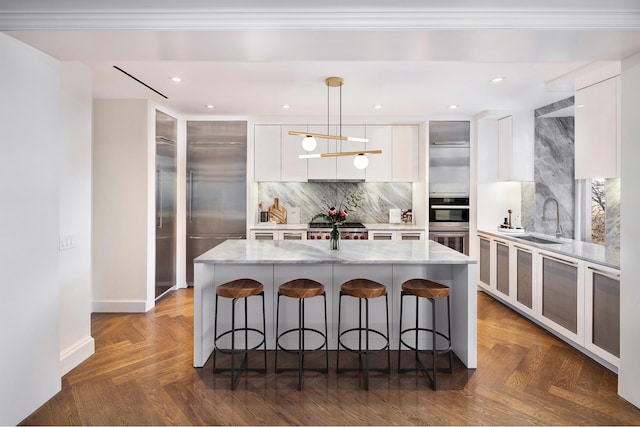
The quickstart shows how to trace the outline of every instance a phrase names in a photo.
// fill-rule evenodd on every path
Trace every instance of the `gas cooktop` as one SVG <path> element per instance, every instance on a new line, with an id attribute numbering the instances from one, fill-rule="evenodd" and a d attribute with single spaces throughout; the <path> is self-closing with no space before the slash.
<path id="1" fill-rule="evenodd" d="M 346 222 L 340 225 L 339 224 L 339 228 L 356 228 L 363 229 L 365 228 L 364 224 L 357 222 Z M 309 228 L 331 228 L 333 224 L 326 222 L 312 222 L 314 223 L 309 223 Z"/>

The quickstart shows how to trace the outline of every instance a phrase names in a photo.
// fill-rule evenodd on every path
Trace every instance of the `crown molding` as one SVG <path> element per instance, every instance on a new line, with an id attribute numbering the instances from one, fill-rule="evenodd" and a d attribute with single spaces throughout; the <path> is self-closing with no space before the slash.
<path id="1" fill-rule="evenodd" d="M 601 30 L 640 30 L 640 10 L 626 11 L 423 11 L 409 12 L 405 11 L 363 12 L 348 11 L 342 12 L 250 12 L 204 11 L 198 12 L 170 11 L 104 12 L 4 12 L 0 14 L 0 31 L 38 30 L 355 30 L 378 29 L 399 30 L 480 29 Z"/>

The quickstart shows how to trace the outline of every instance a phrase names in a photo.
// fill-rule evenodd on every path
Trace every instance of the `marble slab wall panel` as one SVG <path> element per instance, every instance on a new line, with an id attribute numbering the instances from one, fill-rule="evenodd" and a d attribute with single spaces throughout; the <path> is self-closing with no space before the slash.
<path id="1" fill-rule="evenodd" d="M 620 249 L 620 178 L 615 179 L 606 179 L 605 184 L 605 246 Z"/>
<path id="2" fill-rule="evenodd" d="M 535 209 L 533 213 L 535 231 L 547 234 L 554 235 L 556 230 L 556 207 L 553 203 L 548 206 L 545 215 L 545 220 L 542 219 L 544 202 L 549 198 L 553 198 L 558 201 L 560 218 L 560 224 L 563 230 L 562 237 L 573 238 L 574 234 L 575 198 L 574 159 L 574 117 L 537 117 L 535 124 L 535 155 L 534 168 L 535 190 Z M 527 215 L 531 215 L 530 211 Z"/>
<path id="3" fill-rule="evenodd" d="M 536 187 L 534 182 L 523 182 L 521 185 L 521 226 L 526 230 L 531 231 L 535 231 L 535 189 Z"/>
<path id="4" fill-rule="evenodd" d="M 325 209 L 328 204 L 335 205 L 345 191 L 348 193 L 361 192 L 363 197 L 359 207 L 350 213 L 349 221 L 368 223 L 389 223 L 389 208 L 412 209 L 412 183 L 315 183 L 293 182 L 259 182 L 258 187 L 258 201 L 263 201 L 265 210 L 273 204 L 273 199 L 277 197 L 280 204 L 286 208 L 291 207 L 301 207 L 301 223 L 308 223 L 315 214 Z"/>

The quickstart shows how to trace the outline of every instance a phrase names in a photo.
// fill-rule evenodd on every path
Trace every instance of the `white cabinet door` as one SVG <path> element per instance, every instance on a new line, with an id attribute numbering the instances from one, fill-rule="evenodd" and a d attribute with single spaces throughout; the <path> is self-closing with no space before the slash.
<path id="1" fill-rule="evenodd" d="M 615 77 L 576 91 L 575 98 L 575 179 L 606 178 L 619 177 L 620 145 L 619 118 L 619 98 L 620 77 Z"/>
<path id="2" fill-rule="evenodd" d="M 308 179 L 336 179 L 337 162 L 336 157 L 326 157 L 324 158 L 318 158 L 308 159 Z M 317 144 L 317 148 L 312 152 L 319 153 L 336 152 L 337 145 L 335 140 L 316 138 Z M 330 134 L 335 135 L 336 130 L 336 126 L 330 126 L 328 130 L 326 125 L 310 125 L 308 128 L 309 132 L 319 134 Z"/>
<path id="3" fill-rule="evenodd" d="M 307 230 L 279 230 L 278 233 L 277 240 L 307 240 Z"/>
<path id="4" fill-rule="evenodd" d="M 484 288 L 489 289 L 491 288 L 491 257 L 491 241 L 489 237 L 481 235 L 478 235 L 479 243 L 479 284 L 483 286 Z"/>
<path id="5" fill-rule="evenodd" d="M 357 169 L 354 165 L 354 156 L 336 157 L 337 165 L 337 172 L 336 174 L 338 179 L 365 179 L 366 169 Z M 365 138 L 365 125 L 342 125 L 342 135 L 347 136 L 361 138 Z M 337 141 L 338 151 L 348 152 L 353 151 L 365 150 L 367 145 L 363 142 Z M 372 156 L 368 156 L 370 161 Z"/>
<path id="6" fill-rule="evenodd" d="M 303 149 L 301 144 L 303 137 L 297 136 L 289 135 L 289 130 L 306 131 L 306 126 L 294 125 L 283 125 L 281 133 L 281 181 L 290 182 L 307 182 L 307 169 L 308 159 L 301 159 L 297 156 L 308 153 Z"/>
<path id="7" fill-rule="evenodd" d="M 620 271 L 591 263 L 585 263 L 585 347 L 589 350 L 617 367 L 619 366 L 620 346 Z"/>
<path id="8" fill-rule="evenodd" d="M 373 230 L 372 232 L 371 229 L 368 233 L 368 239 L 371 240 L 385 240 L 389 241 L 392 240 L 396 240 L 396 233 L 393 231 L 388 230 L 380 231 Z"/>
<path id="9" fill-rule="evenodd" d="M 280 181 L 281 177 L 280 173 L 281 169 L 281 125 L 255 125 L 254 130 L 254 181 Z"/>
<path id="10" fill-rule="evenodd" d="M 275 230 L 251 230 L 250 233 L 250 239 L 253 240 L 277 240 L 278 236 L 278 232 Z"/>
<path id="11" fill-rule="evenodd" d="M 392 180 L 395 182 L 415 182 L 419 180 L 419 125 L 394 125 L 392 129 L 393 137 L 392 174 L 393 172 Z"/>
<path id="12" fill-rule="evenodd" d="M 424 231 L 397 231 L 396 233 L 398 241 L 399 240 L 423 240 L 425 239 L 425 235 Z"/>
<path id="13" fill-rule="evenodd" d="M 584 276 L 580 261 L 557 254 L 539 251 L 538 275 L 540 294 L 536 297 L 540 299 L 541 315 L 539 320 L 552 329 L 581 346 L 584 346 L 584 316 L 585 312 L 584 285 Z"/>
<path id="14" fill-rule="evenodd" d="M 366 137 L 369 141 L 366 144 L 366 150 L 382 150 L 382 154 L 369 155 L 369 164 L 366 170 L 366 182 L 392 182 L 393 135 L 392 126 L 388 125 L 366 125 Z"/>
<path id="15" fill-rule="evenodd" d="M 511 115 L 498 120 L 498 179 L 502 181 L 534 181 L 534 121 L 533 112 L 517 112 Z"/>

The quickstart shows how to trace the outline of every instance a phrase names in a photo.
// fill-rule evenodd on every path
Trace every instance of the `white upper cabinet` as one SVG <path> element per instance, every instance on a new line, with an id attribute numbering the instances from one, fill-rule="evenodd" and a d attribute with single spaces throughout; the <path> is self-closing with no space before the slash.
<path id="1" fill-rule="evenodd" d="M 307 176 L 309 180 L 318 179 L 336 179 L 337 163 L 337 157 L 326 157 L 324 158 L 313 158 L 308 160 L 308 174 Z M 317 147 L 312 153 L 322 153 L 335 152 L 337 146 L 335 140 L 329 139 L 315 138 L 317 142 Z M 328 130 L 326 125 L 311 125 L 307 127 L 310 133 L 323 134 L 329 134 L 334 135 L 337 130 L 335 126 L 330 126 Z"/>
<path id="2" fill-rule="evenodd" d="M 367 169 L 357 169 L 354 164 L 354 156 L 337 156 L 318 158 L 300 159 L 299 154 L 308 154 L 301 146 L 302 137 L 289 135 L 289 130 L 304 131 L 319 134 L 339 135 L 340 131 L 336 125 L 331 125 L 328 130 L 326 125 L 300 125 L 256 124 L 254 128 L 254 181 L 263 181 L 304 182 L 310 180 L 365 180 L 369 182 L 414 182 L 419 180 L 419 125 L 342 125 L 342 135 L 369 139 L 368 143 L 316 138 L 317 148 L 310 153 L 352 152 L 381 149 L 383 154 L 368 155 L 369 163 Z"/>
<path id="3" fill-rule="evenodd" d="M 368 155 L 369 163 L 366 169 L 366 182 L 392 182 L 392 163 L 393 137 L 392 126 L 388 125 L 366 125 L 366 137 L 369 141 L 366 144 L 366 150 L 373 150 L 382 149 L 382 154 Z"/>
<path id="4" fill-rule="evenodd" d="M 303 137 L 299 136 L 289 135 L 289 130 L 295 130 L 300 131 L 305 129 L 298 125 L 283 125 L 281 135 L 281 181 L 294 182 L 307 182 L 307 167 L 309 159 L 300 159 L 299 155 L 308 153 L 302 147 L 302 141 Z"/>
<path id="5" fill-rule="evenodd" d="M 337 179 L 365 179 L 365 173 L 366 169 L 357 169 L 354 165 L 354 156 L 342 156 L 336 158 L 337 164 L 337 170 L 336 175 Z M 365 138 L 365 125 L 342 125 L 342 135 L 350 137 Z M 367 145 L 364 142 L 338 141 L 338 151 L 347 152 L 365 150 Z M 370 161 L 372 156 L 368 156 Z"/>
<path id="6" fill-rule="evenodd" d="M 619 177 L 620 151 L 620 76 L 599 82 L 576 91 L 575 101 L 575 179 L 608 178 Z"/>
<path id="7" fill-rule="evenodd" d="M 414 182 L 419 180 L 419 125 L 394 125 L 392 130 L 393 134 L 393 147 L 392 160 L 393 182 Z"/>
<path id="8" fill-rule="evenodd" d="M 254 181 L 281 181 L 281 125 L 254 125 Z"/>
<path id="9" fill-rule="evenodd" d="M 419 180 L 419 125 L 366 125 L 366 137 L 370 140 L 366 145 L 367 150 L 382 149 L 382 154 L 369 155 L 369 164 L 366 170 L 366 182 L 414 182 Z"/>
<path id="10" fill-rule="evenodd" d="M 532 110 L 531 111 L 515 112 L 511 115 L 502 118 L 498 120 L 498 179 L 501 181 L 534 181 L 534 119 Z"/>

